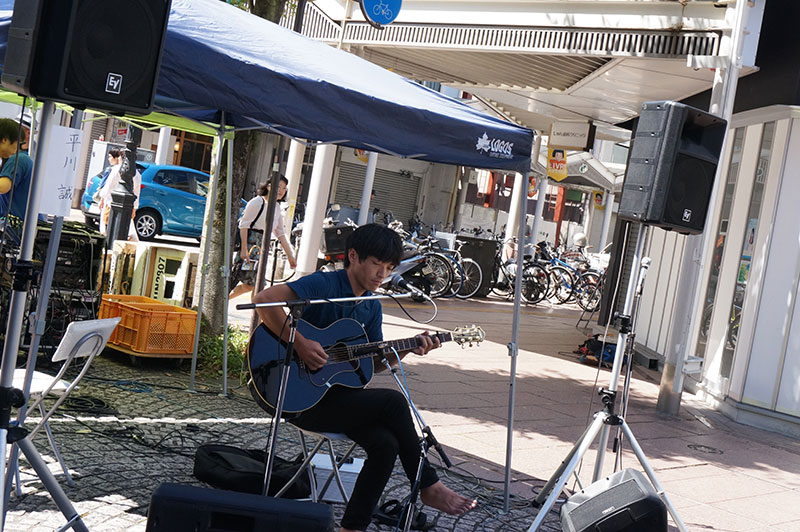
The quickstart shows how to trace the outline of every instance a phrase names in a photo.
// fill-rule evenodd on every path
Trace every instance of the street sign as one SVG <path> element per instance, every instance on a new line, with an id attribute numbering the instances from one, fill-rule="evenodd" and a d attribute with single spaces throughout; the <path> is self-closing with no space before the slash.
<path id="1" fill-rule="evenodd" d="M 551 124 L 548 142 L 549 146 L 582 151 L 592 149 L 595 135 L 595 126 L 588 122 L 555 122 Z"/>
<path id="2" fill-rule="evenodd" d="M 393 22 L 397 17 L 401 8 L 402 0 L 362 0 L 361 5 L 362 12 L 367 19 L 379 25 L 387 25 Z"/>

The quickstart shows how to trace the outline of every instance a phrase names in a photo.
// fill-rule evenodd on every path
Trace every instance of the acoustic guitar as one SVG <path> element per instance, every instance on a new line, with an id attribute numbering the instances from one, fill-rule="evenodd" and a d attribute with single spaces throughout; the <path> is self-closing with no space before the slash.
<path id="1" fill-rule="evenodd" d="M 372 356 L 388 356 L 395 350 L 400 353 L 412 350 L 421 345 L 417 337 L 368 343 L 365 330 L 357 320 L 346 318 L 337 321 L 326 328 L 320 329 L 300 319 L 297 329 L 305 338 L 319 342 L 328 354 L 328 361 L 323 367 L 315 371 L 309 371 L 296 354 L 291 361 L 289 377 L 283 409 L 283 414 L 297 414 L 314 406 L 332 386 L 337 385 L 358 388 L 366 386 L 373 377 L 374 370 Z M 285 359 L 287 344 L 262 323 L 251 336 L 248 348 L 248 367 L 251 378 L 250 389 L 257 403 L 270 413 L 274 413 L 280 388 L 282 366 Z M 461 345 L 479 343 L 486 337 L 481 327 L 473 326 L 456 328 L 453 332 L 442 332 L 431 335 L 443 343 L 451 340 Z"/>

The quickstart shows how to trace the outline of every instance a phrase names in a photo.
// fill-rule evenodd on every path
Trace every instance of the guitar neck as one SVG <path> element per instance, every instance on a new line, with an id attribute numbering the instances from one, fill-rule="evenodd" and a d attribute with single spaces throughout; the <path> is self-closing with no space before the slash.
<path id="1" fill-rule="evenodd" d="M 384 356 L 394 352 L 403 353 L 415 349 L 421 345 L 419 338 L 417 336 L 398 340 L 392 340 L 348 346 L 344 346 L 346 349 L 339 347 L 328 351 L 329 358 L 329 362 L 339 362 L 375 356 Z M 431 335 L 431 339 L 438 338 L 441 344 L 453 339 L 452 334 L 448 332 L 442 332 Z"/>

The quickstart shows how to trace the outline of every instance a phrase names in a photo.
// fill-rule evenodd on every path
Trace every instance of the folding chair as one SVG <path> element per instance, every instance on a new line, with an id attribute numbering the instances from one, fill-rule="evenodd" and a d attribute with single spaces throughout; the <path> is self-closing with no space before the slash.
<path id="1" fill-rule="evenodd" d="M 311 501 L 320 502 L 327 491 L 332 481 L 335 480 L 342 498 L 345 504 L 350 500 L 341 478 L 340 470 L 347 461 L 357 445 L 354 441 L 342 456 L 337 458 L 336 454 L 333 448 L 333 441 L 344 441 L 349 439 L 345 434 L 337 433 L 320 433 L 311 431 L 292 425 L 297 429 L 300 438 L 304 459 L 298 470 L 288 482 L 277 492 L 276 497 L 280 497 L 305 471 L 308 475 L 311 491 Z M 327 449 L 331 465 L 331 471 L 321 489 L 318 493 L 315 469 L 312 460 L 322 448 L 323 444 Z M 307 435 L 319 440 L 309 452 L 306 440 Z"/>
<path id="2" fill-rule="evenodd" d="M 52 358 L 52 362 L 62 362 L 61 368 L 55 376 L 37 371 L 32 367 L 15 370 L 13 384 L 15 388 L 21 389 L 29 394 L 29 410 L 38 409 L 42 416 L 38 423 L 28 433 L 27 438 L 32 438 L 39 429 L 45 429 L 51 447 L 64 473 L 69 486 L 74 488 L 74 483 L 69 473 L 68 469 L 59 452 L 49 425 L 49 419 L 63 402 L 78 385 L 87 372 L 95 356 L 101 352 L 120 319 L 120 317 L 106 319 L 78 321 L 70 323 Z M 62 378 L 76 358 L 85 358 L 81 370 L 71 382 Z M 17 495 L 21 493 L 20 488 L 18 464 L 16 458 L 18 453 L 12 452 L 13 462 L 8 469 L 15 471 Z M 43 404 L 44 398 L 50 395 L 57 397 L 55 403 L 46 411 Z M 21 412 L 20 420 L 24 420 L 24 413 Z"/>

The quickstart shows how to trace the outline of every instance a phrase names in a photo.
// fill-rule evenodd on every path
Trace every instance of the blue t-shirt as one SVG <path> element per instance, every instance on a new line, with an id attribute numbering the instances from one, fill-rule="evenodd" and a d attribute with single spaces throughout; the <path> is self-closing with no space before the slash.
<path id="1" fill-rule="evenodd" d="M 26 152 L 21 151 L 7 159 L 0 170 L 0 177 L 6 177 L 12 179 L 12 189 L 8 192 L 4 194 L 0 194 L 0 216 L 6 216 L 9 212 L 9 199 L 13 193 L 13 197 L 10 209 L 10 214 L 24 220 L 26 211 L 32 171 L 33 162 Z M 16 175 L 14 175 L 14 167 L 18 157 Z"/>
<path id="2" fill-rule="evenodd" d="M 362 324 L 368 336 L 370 342 L 382 341 L 382 306 L 378 300 L 369 300 L 356 303 L 331 303 L 311 305 L 307 306 L 302 315 L 302 319 L 319 328 L 325 328 L 341 318 L 351 318 Z M 319 271 L 287 284 L 297 295 L 301 299 L 320 299 L 346 297 L 354 296 L 346 270 L 338 270 L 334 272 L 323 272 Z M 372 295 L 369 291 L 363 295 Z"/>

